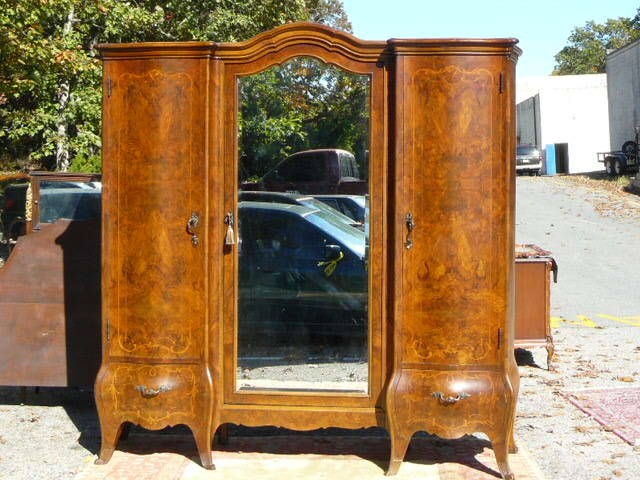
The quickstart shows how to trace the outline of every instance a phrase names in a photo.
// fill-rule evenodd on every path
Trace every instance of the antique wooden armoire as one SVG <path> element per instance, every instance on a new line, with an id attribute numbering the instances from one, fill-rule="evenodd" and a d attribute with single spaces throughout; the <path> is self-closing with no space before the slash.
<path id="1" fill-rule="evenodd" d="M 108 462 L 127 421 L 152 430 L 183 423 L 192 428 L 203 466 L 213 468 L 211 446 L 215 430 L 223 424 L 274 425 L 303 430 L 332 426 L 350 428 L 381 425 L 390 431 L 392 447 L 389 475 L 397 472 L 413 433 L 422 430 L 449 438 L 480 431 L 490 436 L 503 478 L 512 478 L 506 452 L 516 450 L 512 435 L 519 379 L 513 355 L 514 275 L 514 66 L 520 52 L 514 39 L 467 40 L 463 39 L 365 41 L 321 25 L 304 23 L 282 26 L 242 43 L 182 42 L 101 45 L 104 68 L 103 154 L 103 359 L 95 389 L 102 433 L 99 463 Z M 241 201 L 239 191 L 247 179 L 264 175 L 248 145 L 247 131 L 271 123 L 267 117 L 256 126 L 250 104 L 261 82 L 306 78 L 317 70 L 314 87 L 331 89 L 338 85 L 354 97 L 362 91 L 365 144 L 353 142 L 355 162 L 366 172 L 361 177 L 367 188 L 365 225 L 337 226 L 312 207 Z M 347 376 L 348 383 L 326 377 L 310 380 L 318 368 L 332 372 L 339 368 L 360 368 Z M 341 341 L 342 319 L 363 329 Z M 268 343 L 264 340 L 283 323 L 285 334 Z M 317 243 L 295 244 L 301 231 Z M 303 373 L 293 382 L 284 378 L 302 367 Z M 265 239 L 264 218 L 276 236 Z M 283 162 L 269 174 L 286 174 Z M 291 93 L 293 86 L 278 96 L 280 101 Z M 271 377 L 252 378 L 254 370 Z M 304 343 L 304 352 L 288 355 Z M 315 327 L 301 325 L 301 317 Z"/>

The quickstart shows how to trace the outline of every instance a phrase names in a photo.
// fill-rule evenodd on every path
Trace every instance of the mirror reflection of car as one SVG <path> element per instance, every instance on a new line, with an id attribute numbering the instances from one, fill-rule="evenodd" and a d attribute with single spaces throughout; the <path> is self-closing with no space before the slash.
<path id="1" fill-rule="evenodd" d="M 335 215 L 317 209 L 296 205 L 244 201 L 239 203 L 239 219 L 240 239 L 239 246 L 240 266 L 239 279 L 240 299 L 238 316 L 243 319 L 239 323 L 240 347 L 246 348 L 262 339 L 285 339 L 295 335 L 299 337 L 349 338 L 365 345 L 367 333 L 367 278 L 364 233 L 336 219 Z M 248 352 L 240 352 L 241 356 Z"/>
<path id="2" fill-rule="evenodd" d="M 241 184 L 241 190 L 259 190 L 302 193 L 309 194 L 341 193 L 346 194 L 366 194 L 368 190 L 368 182 L 362 179 L 357 162 L 353 154 L 345 150 L 337 149 L 317 149 L 301 151 L 287 157 L 265 174 L 259 182 Z"/>
<path id="3" fill-rule="evenodd" d="M 364 195 L 314 195 L 314 198 L 328 205 L 338 211 L 358 222 L 364 225 L 365 219 L 366 199 Z"/>
<path id="4" fill-rule="evenodd" d="M 239 191 L 239 201 L 252 201 L 287 204 L 296 205 L 300 205 L 324 211 L 335 216 L 341 221 L 347 224 L 360 229 L 364 228 L 363 222 L 356 220 L 337 209 L 332 205 L 308 195 L 292 193 L 261 191 Z"/>
<path id="5" fill-rule="evenodd" d="M 517 146 L 516 153 L 516 173 L 522 173 L 526 172 L 530 175 L 540 175 L 542 166 L 543 156 L 541 150 L 534 145 L 523 144 Z"/>

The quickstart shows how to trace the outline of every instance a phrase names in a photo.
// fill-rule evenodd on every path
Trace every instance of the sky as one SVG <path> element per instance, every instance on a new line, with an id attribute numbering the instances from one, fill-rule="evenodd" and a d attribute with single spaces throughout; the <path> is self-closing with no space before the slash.
<path id="1" fill-rule="evenodd" d="M 443 37 L 490 38 L 513 37 L 520 39 L 519 45 L 524 51 L 518 63 L 517 72 L 518 76 L 550 75 L 555 65 L 554 55 L 567 45 L 569 36 L 575 27 L 582 27 L 589 19 L 602 24 L 609 18 L 634 17 L 640 4 L 639 0 L 489 0 L 342 0 L 346 12 L 353 26 L 354 35 L 365 40 L 386 40 L 390 38 L 436 38 Z"/>

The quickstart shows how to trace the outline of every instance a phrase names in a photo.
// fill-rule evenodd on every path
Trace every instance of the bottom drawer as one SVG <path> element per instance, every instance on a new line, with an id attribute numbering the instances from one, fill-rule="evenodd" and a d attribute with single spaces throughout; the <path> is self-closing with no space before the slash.
<path id="1" fill-rule="evenodd" d="M 100 375 L 98 385 L 98 394 L 102 396 L 103 404 L 109 405 L 112 410 L 109 414 L 122 422 L 129 421 L 150 429 L 157 429 L 181 423 L 186 423 L 197 417 L 199 410 L 198 402 L 203 402 L 201 379 L 202 366 L 193 365 L 135 365 L 123 363 L 119 364 L 109 364 Z"/>
<path id="2" fill-rule="evenodd" d="M 405 430 L 415 431 L 424 430 L 442 437 L 453 438 L 479 431 L 487 433 L 498 431 L 506 424 L 512 412 L 510 406 L 514 405 L 513 393 L 509 389 L 507 380 L 504 374 L 491 371 L 437 371 L 403 370 L 394 395 L 396 412 L 411 412 L 410 414 L 402 413 L 399 419 Z"/>

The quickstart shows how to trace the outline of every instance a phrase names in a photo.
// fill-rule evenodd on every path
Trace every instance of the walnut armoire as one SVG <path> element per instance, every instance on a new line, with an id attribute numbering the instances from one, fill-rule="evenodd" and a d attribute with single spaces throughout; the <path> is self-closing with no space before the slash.
<path id="1" fill-rule="evenodd" d="M 515 63 L 520 52 L 514 39 L 392 39 L 385 42 L 365 41 L 319 24 L 288 24 L 241 43 L 196 42 L 113 44 L 99 46 L 104 63 L 103 150 L 103 359 L 95 390 L 102 434 L 99 464 L 109 461 L 126 421 L 152 430 L 183 423 L 192 429 L 203 466 L 213 469 L 212 440 L 217 428 L 226 423 L 281 426 L 294 429 L 386 427 L 391 435 L 390 475 L 398 471 L 412 435 L 420 429 L 449 439 L 477 431 L 489 435 L 503 478 L 513 478 L 506 454 L 516 449 L 512 436 L 519 379 L 513 354 L 515 149 L 514 102 Z M 238 243 L 229 240 L 238 210 L 238 79 L 300 56 L 310 57 L 366 77 L 370 83 L 369 214 L 368 387 L 360 393 L 263 390 L 247 392 L 236 388 Z"/>

